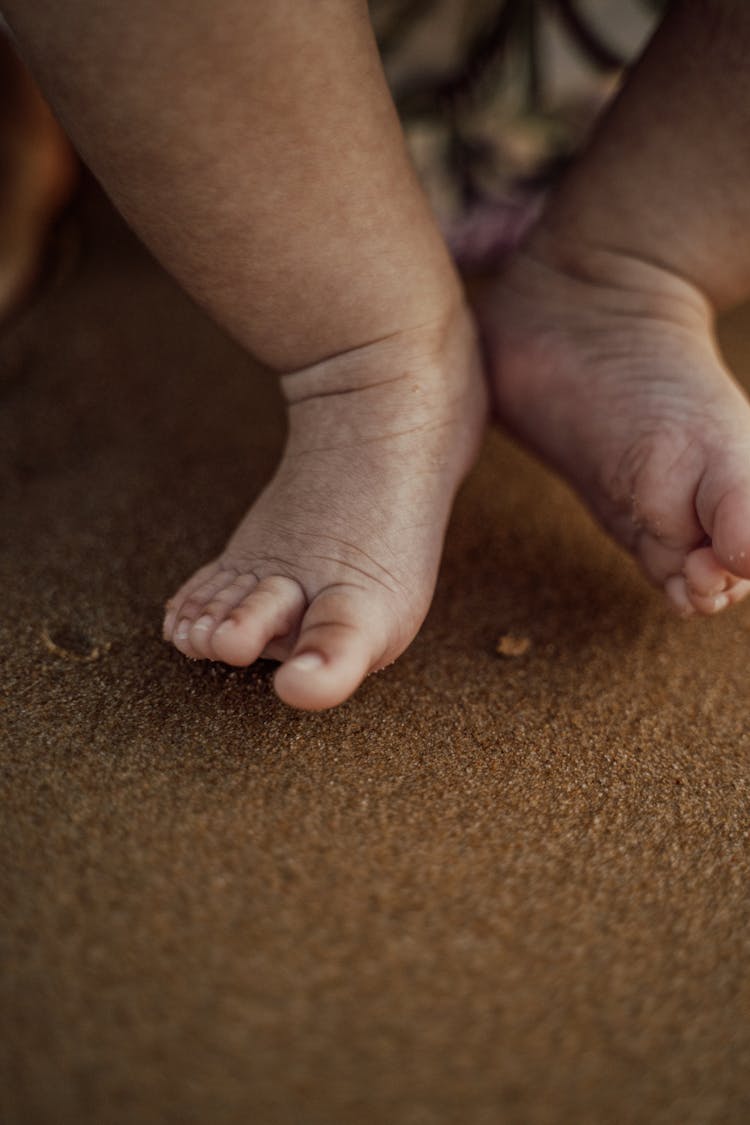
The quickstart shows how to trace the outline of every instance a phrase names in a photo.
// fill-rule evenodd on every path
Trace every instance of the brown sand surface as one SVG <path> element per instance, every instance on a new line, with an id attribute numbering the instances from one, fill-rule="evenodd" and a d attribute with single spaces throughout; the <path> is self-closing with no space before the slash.
<path id="1" fill-rule="evenodd" d="M 289 711 L 272 695 L 269 664 L 241 671 L 185 660 L 159 640 L 161 601 L 215 550 L 274 466 L 284 425 L 274 386 L 174 286 L 96 198 L 87 202 L 81 262 L 4 335 L 0 349 L 1 805 L 0 838 L 0 1120 L 6 1125 L 245 1125 L 483 1125 L 735 1123 L 750 1121 L 750 736 L 748 732 L 750 607 L 698 625 L 674 620 L 563 486 L 499 435 L 492 435 L 455 511 L 434 609 L 409 653 L 334 713 L 309 715 Z M 727 321 L 724 342 L 736 368 L 750 370 L 750 313 Z M 519 657 L 497 654 L 505 635 L 532 642 Z"/>

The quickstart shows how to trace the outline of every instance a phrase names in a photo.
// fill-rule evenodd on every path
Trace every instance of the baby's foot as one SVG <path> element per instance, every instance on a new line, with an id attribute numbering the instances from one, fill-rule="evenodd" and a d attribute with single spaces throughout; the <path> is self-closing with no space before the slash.
<path id="1" fill-rule="evenodd" d="M 683 615 L 712 614 L 746 596 L 750 586 L 750 405 L 722 362 L 715 343 L 710 306 L 695 287 L 661 268 L 622 254 L 553 245 L 540 233 L 477 295 L 477 305 L 498 412 L 513 430 L 568 478 L 614 538 L 634 553 L 650 580 L 663 589 L 672 605 Z"/>
<path id="2" fill-rule="evenodd" d="M 445 529 L 455 491 L 476 456 L 486 412 L 486 401 L 471 319 L 463 308 L 444 323 L 397 334 L 281 379 L 289 410 L 289 440 L 280 468 L 230 540 L 222 555 L 197 572 L 168 605 L 163 635 L 187 656 L 246 666 L 263 656 L 283 661 L 274 682 L 281 699 L 294 706 L 314 710 L 334 706 L 348 697 L 367 674 L 392 662 L 413 639 L 430 605 Z"/>

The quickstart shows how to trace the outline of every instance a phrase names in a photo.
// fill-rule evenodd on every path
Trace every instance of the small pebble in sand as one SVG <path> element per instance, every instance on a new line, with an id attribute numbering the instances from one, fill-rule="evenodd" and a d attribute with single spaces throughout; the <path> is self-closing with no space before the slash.
<path id="1" fill-rule="evenodd" d="M 530 638 L 516 634 L 508 633 L 499 636 L 496 646 L 496 652 L 500 655 L 506 657 L 519 657 L 525 655 L 529 650 L 531 646 Z"/>

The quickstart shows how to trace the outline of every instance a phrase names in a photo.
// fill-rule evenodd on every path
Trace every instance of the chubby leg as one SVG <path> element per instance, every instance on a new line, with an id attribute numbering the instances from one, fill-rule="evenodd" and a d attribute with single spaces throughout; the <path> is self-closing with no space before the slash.
<path id="1" fill-rule="evenodd" d="M 288 448 L 275 478 L 231 538 L 225 550 L 182 587 L 168 608 L 164 633 L 187 655 L 247 665 L 263 653 L 283 660 L 275 685 L 285 702 L 314 710 L 346 699 L 367 673 L 395 659 L 412 638 L 429 607 L 452 497 L 476 453 L 485 413 L 485 398 L 472 325 L 457 278 L 406 156 L 399 125 L 388 93 L 363 0 L 319 0 L 313 5 L 290 0 L 196 0 L 192 4 L 72 0 L 63 8 L 50 0 L 10 0 L 9 17 L 34 67 L 80 150 L 125 215 L 181 282 L 260 360 L 281 375 L 290 419 Z"/>
<path id="2" fill-rule="evenodd" d="M 739 0 L 677 0 L 581 158 L 566 176 L 523 248 L 479 295 L 478 306 L 499 411 L 522 438 L 569 478 L 608 530 L 637 556 L 645 571 L 681 613 L 713 613 L 744 597 L 750 586 L 750 406 L 722 362 L 714 337 L 714 313 L 750 295 L 750 68 L 750 7 Z"/>
<path id="3" fill-rule="evenodd" d="M 36 279 L 50 226 L 69 199 L 76 181 L 76 162 L 70 146 L 0 24 L 0 324 L 18 308 Z"/>

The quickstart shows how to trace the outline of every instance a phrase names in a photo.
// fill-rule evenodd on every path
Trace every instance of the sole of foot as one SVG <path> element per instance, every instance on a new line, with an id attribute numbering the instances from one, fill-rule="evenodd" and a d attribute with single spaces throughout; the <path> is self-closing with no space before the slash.
<path id="1" fill-rule="evenodd" d="M 433 325 L 412 329 L 281 378 L 289 415 L 288 443 L 277 473 L 236 530 L 223 553 L 186 582 L 167 606 L 163 635 L 186 656 L 246 667 L 261 656 L 281 661 L 274 680 L 277 695 L 290 706 L 318 711 L 340 704 L 352 694 L 367 675 L 394 661 L 412 640 L 426 615 L 434 589 L 445 530 L 455 492 L 477 455 L 488 407 L 472 319 L 463 306 Z"/>
<path id="2" fill-rule="evenodd" d="M 498 417 L 547 463 L 566 477 L 606 530 L 638 560 L 647 578 L 663 590 L 670 604 L 681 616 L 711 615 L 743 599 L 750 590 L 750 404 L 719 356 L 709 304 L 694 286 L 658 266 L 608 250 L 541 247 L 534 239 L 473 291 Z"/>

